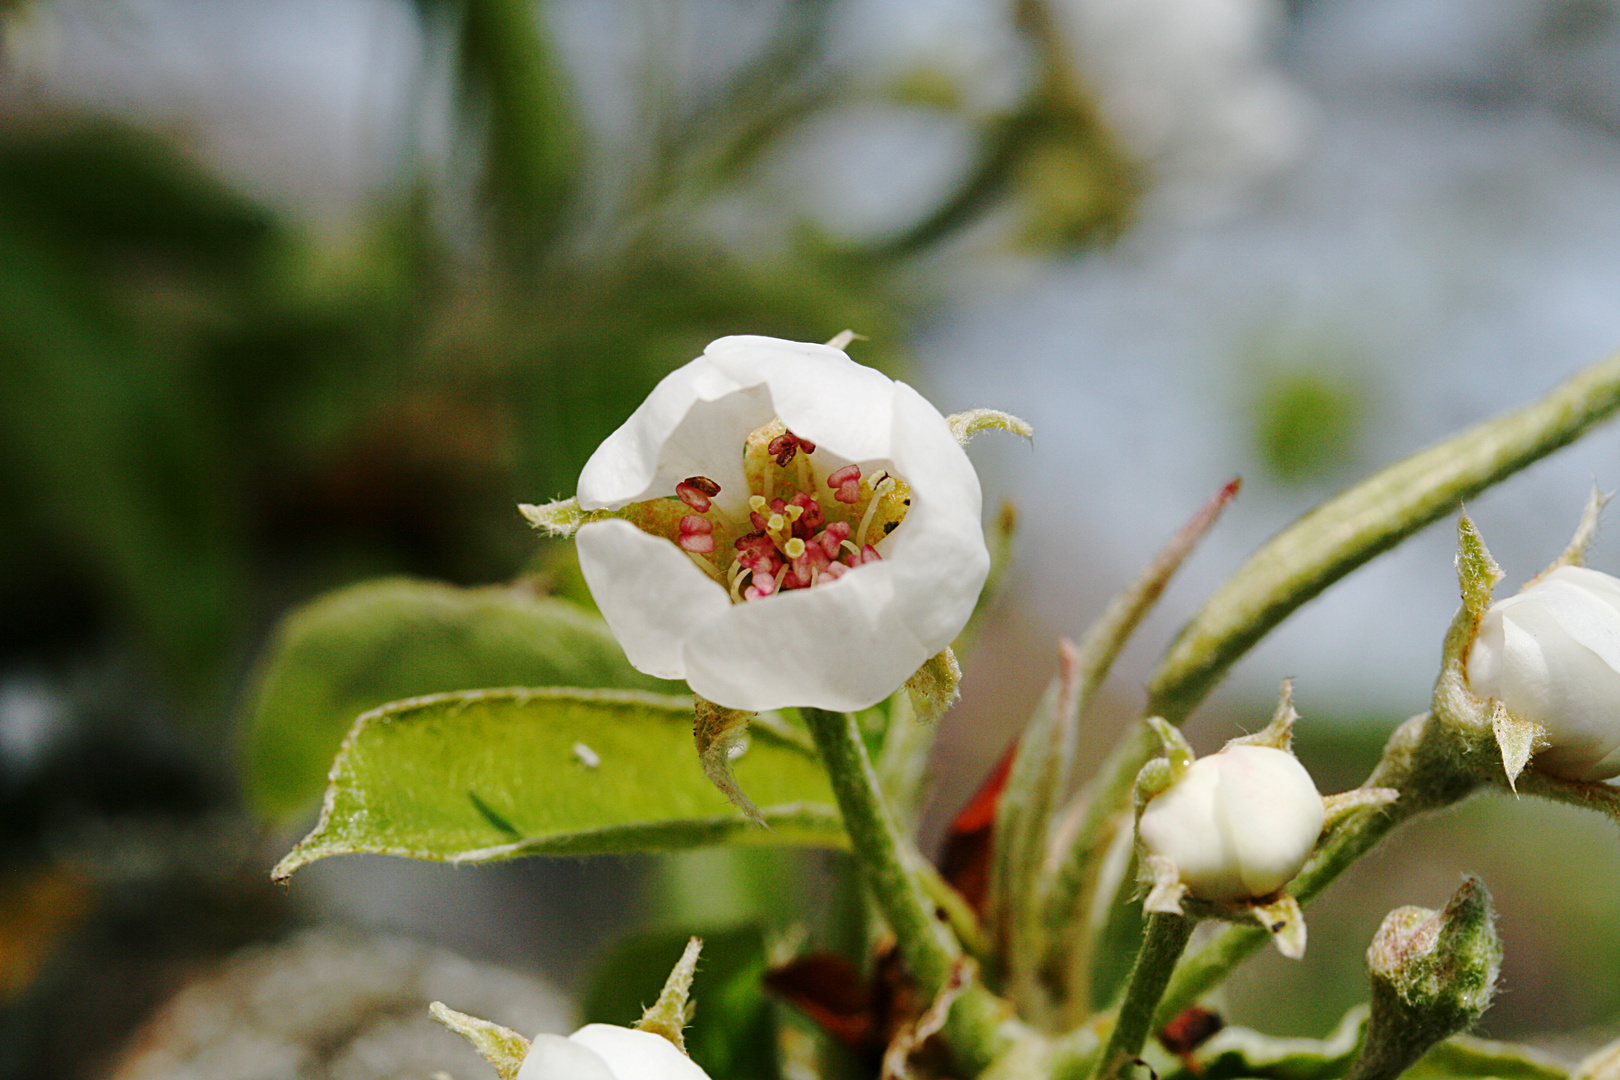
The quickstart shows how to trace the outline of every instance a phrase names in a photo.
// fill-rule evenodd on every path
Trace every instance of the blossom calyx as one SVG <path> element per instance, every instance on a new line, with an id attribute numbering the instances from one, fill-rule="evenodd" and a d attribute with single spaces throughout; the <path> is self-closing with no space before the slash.
<path id="1" fill-rule="evenodd" d="M 635 668 L 659 677 L 685 679 L 697 695 L 726 708 L 751 712 L 802 705 L 850 712 L 884 699 L 955 638 L 969 618 L 990 564 L 981 526 L 979 481 L 945 418 L 910 387 L 850 360 L 840 348 L 760 337 L 727 337 L 661 381 L 632 416 L 595 451 L 580 476 L 576 513 L 524 512 L 546 527 L 576 522 L 581 568 L 598 606 Z"/>

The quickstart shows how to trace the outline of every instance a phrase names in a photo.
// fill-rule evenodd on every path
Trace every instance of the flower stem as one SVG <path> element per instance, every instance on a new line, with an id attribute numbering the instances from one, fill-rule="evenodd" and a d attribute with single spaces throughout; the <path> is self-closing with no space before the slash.
<path id="1" fill-rule="evenodd" d="M 1127 991 L 1095 1075 L 1096 1080 L 1122 1080 L 1131 1064 L 1138 1058 L 1154 1025 L 1155 1011 L 1197 920 L 1184 915 L 1163 912 L 1151 914 L 1147 921 L 1144 938 L 1132 970 Z"/>
<path id="2" fill-rule="evenodd" d="M 853 716 L 809 707 L 800 708 L 829 776 L 857 862 L 871 894 L 896 938 L 899 951 L 924 1000 L 931 1001 L 945 988 L 961 958 L 961 949 L 945 925 L 937 917 L 917 876 L 908 867 L 906 839 L 900 832 L 882 794 L 880 780 L 868 756 Z M 952 1005 L 943 1033 L 965 1075 L 975 1076 L 1010 1048 L 1024 1033 L 1005 1003 L 976 983 L 966 988 Z"/>

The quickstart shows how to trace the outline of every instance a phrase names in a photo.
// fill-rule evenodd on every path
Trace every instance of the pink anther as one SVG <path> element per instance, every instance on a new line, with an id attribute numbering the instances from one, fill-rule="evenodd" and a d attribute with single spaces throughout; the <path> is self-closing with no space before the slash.
<path id="1" fill-rule="evenodd" d="M 706 479 L 699 477 L 695 477 L 676 485 L 676 493 L 680 500 L 699 514 L 708 512 L 711 506 L 711 493 L 691 481 Z M 710 480 L 710 484 L 716 493 L 719 487 Z"/>
<path id="2" fill-rule="evenodd" d="M 860 484 L 861 472 L 857 465 L 851 464 L 833 472 L 827 478 L 827 487 L 836 489 L 834 497 L 837 501 L 849 504 L 858 502 L 860 495 Z"/>
<path id="3" fill-rule="evenodd" d="M 799 507 L 802 512 L 798 520 L 794 522 L 793 531 L 794 535 L 807 540 L 813 537 L 815 533 L 825 522 L 825 515 L 822 508 L 812 495 L 800 491 L 789 500 L 790 505 Z"/>
<path id="4" fill-rule="evenodd" d="M 780 467 L 786 466 L 792 459 L 797 451 L 801 450 L 808 455 L 814 453 L 816 448 L 814 443 L 800 438 L 789 431 L 775 438 L 768 444 L 767 451 L 775 457 L 776 464 Z"/>
<path id="5" fill-rule="evenodd" d="M 684 550 L 697 554 L 710 554 L 716 549 L 716 543 L 712 535 L 713 525 L 709 520 L 696 514 L 682 516 L 678 528 L 679 533 L 677 544 Z"/>
<path id="6" fill-rule="evenodd" d="M 816 537 L 816 541 L 830 559 L 836 559 L 840 547 L 852 534 L 852 527 L 847 522 L 833 522 L 827 526 L 820 535 Z"/>

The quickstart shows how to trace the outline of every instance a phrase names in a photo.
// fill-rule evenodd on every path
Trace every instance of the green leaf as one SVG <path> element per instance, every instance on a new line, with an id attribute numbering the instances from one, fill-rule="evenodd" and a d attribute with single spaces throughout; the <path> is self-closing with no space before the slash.
<path id="1" fill-rule="evenodd" d="M 1327 1039 L 1276 1038 L 1245 1028 L 1228 1026 L 1195 1052 L 1201 1068 L 1197 1075 L 1204 1080 L 1226 1080 L 1238 1077 L 1262 1078 L 1266 1080 L 1328 1080 L 1344 1075 L 1354 1058 L 1365 1032 L 1368 1010 L 1364 1004 L 1350 1009 Z M 1173 1074 L 1172 1080 L 1194 1076 L 1188 1069 Z"/>
<path id="2" fill-rule="evenodd" d="M 1561 1080 L 1570 1075 L 1569 1066 L 1555 1057 L 1530 1047 L 1458 1034 L 1440 1043 L 1402 1075 L 1402 1080 L 1445 1080 L 1449 1078 L 1494 1078 L 1498 1080 Z"/>
<path id="3" fill-rule="evenodd" d="M 314 830 L 272 871 L 277 881 L 316 859 L 341 854 L 369 852 L 456 863 L 494 860 L 533 854 L 584 854 L 670 850 L 727 842 L 840 846 L 846 843 L 831 791 L 818 762 L 800 746 L 759 727 L 734 765 L 740 780 L 758 797 L 767 829 L 743 819 L 703 773 L 691 740 L 692 700 L 628 691 L 537 688 L 471 691 L 427 696 L 383 706 L 358 719 L 334 762 L 322 814 Z"/>
<path id="4" fill-rule="evenodd" d="M 407 579 L 383 579 L 339 590 L 296 610 L 283 621 L 261 667 L 248 713 L 245 769 L 248 798 L 260 813 L 280 821 L 304 811 L 322 792 L 333 757 L 358 715 L 389 702 L 427 694 L 494 686 L 577 686 L 590 688 L 655 690 L 675 685 L 635 672 L 599 618 L 567 602 L 535 596 L 517 587 L 467 589 Z"/>

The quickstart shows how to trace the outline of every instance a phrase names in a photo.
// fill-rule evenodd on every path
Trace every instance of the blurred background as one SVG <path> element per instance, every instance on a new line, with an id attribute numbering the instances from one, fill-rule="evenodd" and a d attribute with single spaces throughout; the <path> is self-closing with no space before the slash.
<path id="1" fill-rule="evenodd" d="M 1144 677 L 1177 625 L 1256 544 L 1345 483 L 1478 419 L 1527 400 L 1620 345 L 1620 2 L 1610 0 L 787 0 L 11 0 L 0 6 L 0 989 L 0 1076 L 483 1076 L 448 1035 L 418 1029 L 425 996 L 523 1028 L 566 1030 L 599 950 L 627 927 L 682 919 L 743 927 L 781 917 L 782 893 L 827 907 L 824 858 L 537 860 L 461 871 L 366 857 L 331 861 L 273 889 L 266 872 L 312 819 L 255 801 L 243 780 L 247 694 L 276 620 L 329 589 L 391 573 L 475 586 L 539 572 L 568 593 L 567 553 L 542 550 L 514 504 L 568 495 L 585 457 L 663 374 L 729 332 L 821 340 L 855 329 L 854 356 L 914 382 L 945 411 L 996 406 L 1034 422 L 1036 443 L 976 442 L 988 503 L 1018 508 L 1017 560 L 942 732 L 926 836 L 935 840 L 1025 718 L 1053 668 L 1057 635 L 1074 636 L 1198 504 L 1237 473 L 1244 491 L 1123 658 L 1096 720 L 1095 756 L 1139 705 Z M 1482 874 L 1498 899 L 1507 947 L 1504 996 L 1483 1023 L 1488 1034 L 1572 1047 L 1613 1036 L 1620 1021 L 1620 841 L 1606 825 L 1560 808 L 1487 799 L 1412 829 L 1354 871 L 1313 913 L 1306 961 L 1257 960 L 1232 987 L 1229 1014 L 1282 1033 L 1320 1035 L 1363 993 L 1360 956 L 1384 912 L 1403 903 L 1440 906 L 1464 869 Z M 1424 708 L 1455 597 L 1450 524 L 1439 524 L 1311 603 L 1246 660 L 1188 728 L 1201 752 L 1265 721 L 1280 678 L 1295 677 L 1302 755 L 1327 791 L 1357 784 L 1394 723 Z M 1490 492 L 1471 508 L 1512 584 L 1538 571 L 1566 542 L 1590 485 L 1620 488 L 1620 431 L 1605 429 Z M 1620 572 L 1620 552 L 1600 544 L 1592 565 Z M 730 875 L 738 898 L 717 906 L 713 883 Z"/>

